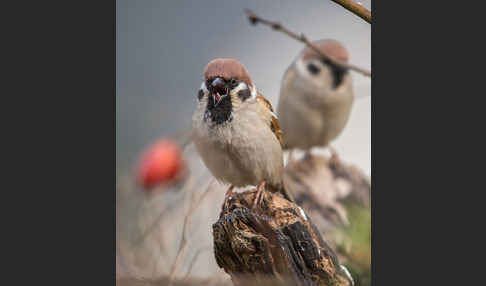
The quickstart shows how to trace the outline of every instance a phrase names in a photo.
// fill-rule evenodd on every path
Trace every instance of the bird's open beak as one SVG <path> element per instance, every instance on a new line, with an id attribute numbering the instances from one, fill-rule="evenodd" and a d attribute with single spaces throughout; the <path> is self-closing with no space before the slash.
<path id="1" fill-rule="evenodd" d="M 211 85 L 212 87 L 212 94 L 214 102 L 214 106 L 216 107 L 221 101 L 224 98 L 228 95 L 229 90 L 226 83 L 223 79 L 218 77 L 214 79 Z"/>

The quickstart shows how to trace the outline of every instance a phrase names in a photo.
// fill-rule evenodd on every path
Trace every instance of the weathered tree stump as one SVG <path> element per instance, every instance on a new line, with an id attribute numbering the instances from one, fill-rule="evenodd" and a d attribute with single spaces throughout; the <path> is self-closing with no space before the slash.
<path id="1" fill-rule="evenodd" d="M 234 285 L 351 285 L 350 279 L 339 263 L 334 252 L 323 239 L 309 218 L 300 207 L 288 201 L 279 195 L 264 191 L 259 205 L 252 209 L 252 205 L 256 194 L 256 189 L 242 193 L 236 194 L 229 200 L 229 205 L 222 210 L 220 218 L 213 226 L 214 251 L 218 265 L 226 271 L 231 277 Z"/>
<path id="2" fill-rule="evenodd" d="M 323 155 L 315 155 L 308 153 L 299 160 L 295 160 L 285 167 L 284 184 L 294 197 L 297 203 L 313 221 L 319 232 L 326 235 L 326 241 L 331 248 L 335 250 L 341 263 L 345 265 L 351 273 L 357 285 L 368 286 L 371 282 L 371 184 L 370 177 L 353 164 L 345 162 L 341 158 Z"/>

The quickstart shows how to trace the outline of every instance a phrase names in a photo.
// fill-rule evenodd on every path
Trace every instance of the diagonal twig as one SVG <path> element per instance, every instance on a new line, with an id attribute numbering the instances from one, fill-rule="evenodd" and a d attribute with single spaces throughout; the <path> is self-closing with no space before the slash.
<path id="1" fill-rule="evenodd" d="M 361 18 L 367 22 L 371 24 L 371 12 L 367 9 L 360 3 L 358 3 L 353 0 L 330 0 L 338 4 L 353 13 Z"/>
<path id="2" fill-rule="evenodd" d="M 198 258 L 203 252 L 207 251 L 211 251 L 212 249 L 212 247 L 204 247 L 206 248 L 199 249 L 194 256 L 191 261 L 189 265 L 189 267 L 185 276 L 183 279 L 183 281 L 185 281 L 189 278 L 193 267 Z"/>
<path id="3" fill-rule="evenodd" d="M 144 242 L 148 235 L 152 233 L 157 226 L 159 226 L 160 222 L 165 216 L 166 214 L 171 212 L 174 208 L 178 207 L 178 203 L 177 203 L 180 198 L 177 198 L 174 202 L 174 203 L 170 205 L 166 208 L 161 211 L 157 217 L 152 223 L 139 237 L 135 242 L 135 245 L 139 245 Z M 195 179 L 191 176 L 185 184 L 184 183 L 183 189 L 189 190 L 193 188 L 195 184 Z"/>
<path id="4" fill-rule="evenodd" d="M 311 42 L 304 34 L 298 35 L 284 27 L 283 25 L 278 22 L 276 22 L 264 19 L 258 16 L 253 12 L 247 9 L 245 11 L 251 24 L 255 25 L 261 23 L 270 27 L 275 30 L 283 33 L 294 39 L 303 43 L 316 52 L 320 56 L 325 59 L 328 60 L 337 65 L 360 73 L 366 76 L 371 77 L 371 72 L 365 69 L 337 60 L 323 52 L 313 44 Z"/>
<path id="5" fill-rule="evenodd" d="M 176 258 L 171 268 L 169 275 L 169 281 L 168 285 L 171 286 L 177 269 L 182 262 L 182 258 L 184 254 L 187 247 L 188 238 L 187 237 L 188 228 L 189 224 L 189 220 L 194 211 L 196 210 L 204 199 L 211 191 L 215 189 L 213 186 L 213 180 L 211 179 L 205 192 L 199 197 L 197 202 L 195 198 L 196 192 L 193 192 L 191 199 L 190 205 L 189 209 L 185 215 L 183 224 L 183 228 L 181 241 Z"/>

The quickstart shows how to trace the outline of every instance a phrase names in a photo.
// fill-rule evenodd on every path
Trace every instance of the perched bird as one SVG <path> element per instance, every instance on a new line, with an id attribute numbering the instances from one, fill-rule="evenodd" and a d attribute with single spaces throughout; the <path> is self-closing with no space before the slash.
<path id="1" fill-rule="evenodd" d="M 292 197 L 285 191 L 282 180 L 283 170 L 282 132 L 270 103 L 257 90 L 244 66 L 235 59 L 228 59 L 220 58 L 209 62 L 204 71 L 204 79 L 197 95 L 197 105 L 192 118 L 192 140 L 203 161 L 214 177 L 220 181 L 231 185 L 226 194 L 225 205 L 234 187 L 242 187 L 250 185 L 258 185 L 258 191 L 253 205 L 257 204 L 265 184 L 271 192 L 281 192 L 286 199 L 293 201 Z"/>
<path id="2" fill-rule="evenodd" d="M 279 101 L 277 112 L 284 135 L 284 145 L 285 149 L 299 148 L 308 151 L 314 146 L 329 147 L 329 143 L 340 135 L 348 121 L 354 99 L 351 76 L 348 70 L 320 57 L 314 50 L 306 47 L 288 68 L 282 79 Z M 340 61 L 348 62 L 349 55 L 345 47 L 337 41 L 328 39 L 314 42 L 313 44 L 326 54 Z M 331 147 L 334 156 L 335 152 Z"/>

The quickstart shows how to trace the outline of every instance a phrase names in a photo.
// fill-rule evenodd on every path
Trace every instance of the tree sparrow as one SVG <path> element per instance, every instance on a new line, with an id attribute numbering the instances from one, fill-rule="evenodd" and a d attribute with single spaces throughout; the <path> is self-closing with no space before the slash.
<path id="1" fill-rule="evenodd" d="M 323 59 L 314 51 L 308 47 L 303 50 L 286 71 L 282 81 L 278 109 L 281 127 L 285 135 L 284 146 L 289 149 L 298 148 L 308 151 L 315 146 L 325 147 L 341 133 L 348 121 L 354 98 L 352 86 L 352 80 L 348 70 Z M 338 60 L 348 62 L 348 52 L 342 44 L 334 40 L 321 40 L 313 43 L 326 54 Z M 335 152 L 331 147 L 331 151 L 335 156 Z"/>
<path id="2" fill-rule="evenodd" d="M 197 99 L 197 105 L 192 118 L 192 136 L 195 146 L 203 161 L 215 178 L 222 182 L 232 184 L 226 193 L 225 204 L 232 193 L 233 187 L 242 187 L 250 185 L 258 185 L 258 191 L 254 202 L 254 206 L 260 198 L 265 182 L 271 192 L 281 192 L 286 199 L 293 201 L 292 197 L 284 190 L 282 181 L 283 169 L 282 132 L 279 126 L 277 118 L 269 101 L 264 98 L 257 90 L 244 66 L 235 59 L 224 59 L 220 58 L 209 62 L 204 71 L 204 79 L 198 92 Z"/>

